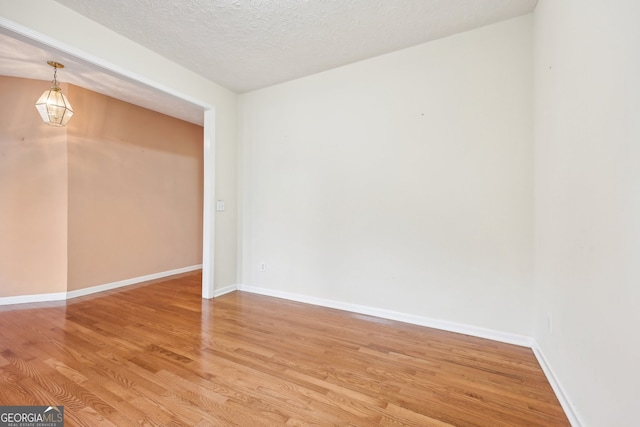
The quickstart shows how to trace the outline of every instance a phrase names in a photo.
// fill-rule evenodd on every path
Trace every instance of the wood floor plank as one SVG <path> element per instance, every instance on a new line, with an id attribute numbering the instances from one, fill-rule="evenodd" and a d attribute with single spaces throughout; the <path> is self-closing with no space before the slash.
<path id="1" fill-rule="evenodd" d="M 278 426 L 421 426 L 444 427 L 483 426 L 536 426 L 553 427 L 570 425 L 530 349 L 403 323 L 236 291 L 213 300 L 202 300 L 199 271 L 63 302 L 0 306 L 0 405 L 64 405 L 66 426 Z"/>

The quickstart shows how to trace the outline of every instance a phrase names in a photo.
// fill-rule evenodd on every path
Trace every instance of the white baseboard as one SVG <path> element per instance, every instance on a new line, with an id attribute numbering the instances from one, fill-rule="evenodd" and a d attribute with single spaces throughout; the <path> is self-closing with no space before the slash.
<path id="1" fill-rule="evenodd" d="M 237 285 L 231 285 L 226 287 L 219 289 L 214 290 L 214 298 L 219 297 L 228 293 L 230 293 L 237 290 Z"/>
<path id="2" fill-rule="evenodd" d="M 55 301 L 65 300 L 123 287 L 148 281 L 197 270 L 202 268 L 202 264 L 181 268 L 118 281 L 67 292 L 63 292 L 43 294 L 28 295 L 5 297 L 0 298 L 0 305 Z"/>
<path id="3" fill-rule="evenodd" d="M 57 292 L 55 293 L 38 294 L 28 295 L 24 295 L 4 297 L 0 297 L 0 305 L 8 305 L 28 303 L 59 301 L 66 300 L 67 298 L 67 292 Z"/>
<path id="4" fill-rule="evenodd" d="M 531 347 L 533 341 L 530 337 L 473 326 L 419 316 L 388 310 L 364 306 L 285 292 L 244 285 L 238 285 L 237 289 L 243 291 L 274 297 L 331 308 L 403 322 L 463 334 L 526 347 Z"/>
<path id="5" fill-rule="evenodd" d="M 536 341 L 532 339 L 532 344 L 531 348 L 542 369 L 546 376 L 568 419 L 572 427 L 581 427 L 583 424 L 578 417 L 571 402 L 564 391 L 557 378 L 547 361 L 541 349 Z"/>
<path id="6" fill-rule="evenodd" d="M 153 280 L 168 277 L 174 275 L 185 273 L 197 270 L 202 268 L 201 264 L 198 265 L 190 266 L 167 271 L 137 277 L 95 286 L 67 292 L 67 299 L 70 299 L 83 296 L 127 286 Z"/>

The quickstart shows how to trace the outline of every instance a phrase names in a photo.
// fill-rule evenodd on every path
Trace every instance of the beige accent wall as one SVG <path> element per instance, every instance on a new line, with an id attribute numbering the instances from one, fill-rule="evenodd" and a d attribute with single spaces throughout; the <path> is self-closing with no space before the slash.
<path id="1" fill-rule="evenodd" d="M 66 129 L 51 127 L 43 124 L 34 106 L 34 102 L 48 86 L 47 82 L 0 76 L 0 91 L 2 98 L 0 105 L 0 297 L 66 291 L 67 263 L 67 172 Z"/>
<path id="2" fill-rule="evenodd" d="M 200 264 L 202 260 L 203 127 L 161 114 L 72 85 L 69 92 L 76 113 L 68 128 L 69 219 L 68 236 L 68 289 L 73 290 Z"/>
<path id="3" fill-rule="evenodd" d="M 85 58 L 92 58 L 90 62 L 102 65 L 113 72 L 123 71 L 126 76 L 166 90 L 185 99 L 190 99 L 208 109 L 215 108 L 215 123 L 208 122 L 207 126 L 212 128 L 214 159 L 208 161 L 212 175 L 215 180 L 215 194 L 210 195 L 208 203 L 215 203 L 215 199 L 223 199 L 225 203 L 225 212 L 211 212 L 211 217 L 215 216 L 215 225 L 206 236 L 215 241 L 215 257 L 206 260 L 207 268 L 215 264 L 215 289 L 224 289 L 236 284 L 237 250 L 237 195 L 238 191 L 236 138 L 237 128 L 237 98 L 236 94 L 166 58 L 67 8 L 53 0 L 0 0 L 1 20 L 10 29 L 17 29 L 19 34 L 42 42 L 47 45 L 58 46 L 72 54 Z"/>
<path id="4" fill-rule="evenodd" d="M 0 297 L 62 292 L 84 288 L 200 264 L 202 259 L 203 127 L 179 120 L 71 85 L 62 89 L 67 93 L 76 113 L 66 128 L 49 127 L 41 122 L 33 103 L 47 86 L 47 82 L 0 76 L 0 89 L 6 102 L 0 103 Z"/>

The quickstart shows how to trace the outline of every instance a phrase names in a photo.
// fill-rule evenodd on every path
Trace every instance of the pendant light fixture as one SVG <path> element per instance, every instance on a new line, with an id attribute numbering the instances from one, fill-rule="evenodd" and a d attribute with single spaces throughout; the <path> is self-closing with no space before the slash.
<path id="1" fill-rule="evenodd" d="M 63 64 L 53 61 L 46 62 L 54 68 L 54 77 L 51 88 L 43 93 L 41 97 L 37 101 L 35 105 L 41 117 L 45 123 L 54 126 L 65 126 L 71 118 L 73 114 L 73 110 L 67 98 L 62 92 L 58 84 L 57 77 L 57 69 L 64 68 Z"/>

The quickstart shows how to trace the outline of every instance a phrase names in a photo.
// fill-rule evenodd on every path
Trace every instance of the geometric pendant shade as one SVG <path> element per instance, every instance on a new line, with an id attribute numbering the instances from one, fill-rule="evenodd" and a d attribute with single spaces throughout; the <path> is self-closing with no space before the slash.
<path id="1" fill-rule="evenodd" d="M 57 81 L 57 69 L 65 66 L 61 64 L 53 61 L 48 61 L 48 64 L 55 68 L 53 79 L 51 88 L 43 93 L 37 101 L 35 105 L 43 121 L 47 124 L 54 126 L 65 126 L 73 115 L 73 110 L 67 98 L 62 92 Z"/>

